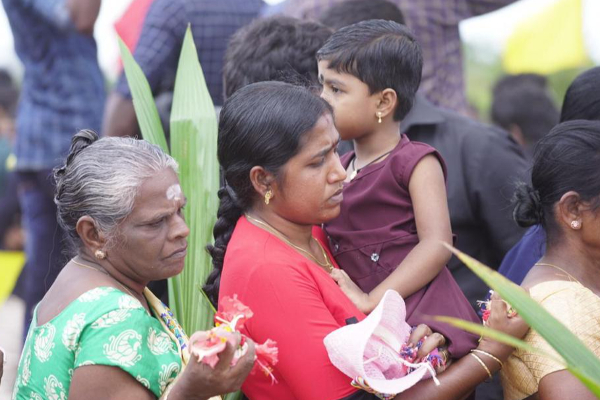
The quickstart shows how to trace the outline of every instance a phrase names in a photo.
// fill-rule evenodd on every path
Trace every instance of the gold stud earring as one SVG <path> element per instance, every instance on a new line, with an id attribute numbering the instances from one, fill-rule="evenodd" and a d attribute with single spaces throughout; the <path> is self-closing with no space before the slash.
<path id="1" fill-rule="evenodd" d="M 104 251 L 100 250 L 96 250 L 94 254 L 95 258 L 99 260 L 105 259 L 106 257 L 106 253 Z"/>
<path id="2" fill-rule="evenodd" d="M 381 124 L 382 122 L 382 112 L 378 111 L 376 114 L 376 115 L 378 119 L 378 123 Z"/>
<path id="3" fill-rule="evenodd" d="M 581 226 L 581 222 L 577 220 L 573 220 L 570 224 L 571 228 L 576 230 L 580 228 Z"/>
<path id="4" fill-rule="evenodd" d="M 269 205 L 270 201 L 270 200 L 273 196 L 272 190 L 270 189 L 265 193 L 264 197 L 264 201 L 266 205 Z"/>

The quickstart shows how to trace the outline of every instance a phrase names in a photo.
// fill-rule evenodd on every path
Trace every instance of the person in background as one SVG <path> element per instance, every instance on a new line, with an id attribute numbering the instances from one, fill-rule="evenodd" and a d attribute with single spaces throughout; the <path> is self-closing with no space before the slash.
<path id="1" fill-rule="evenodd" d="M 15 158 L 12 153 L 15 136 L 14 127 L 14 115 L 19 93 L 9 73 L 4 70 L 0 70 L 0 249 L 9 250 L 22 250 L 23 238 L 20 220 L 21 216 L 17 193 L 17 182 L 14 170 L 14 162 Z"/>
<path id="2" fill-rule="evenodd" d="M 406 24 L 414 33 L 422 47 L 424 62 L 420 92 L 435 105 L 452 110 L 464 115 L 472 115 L 473 113 L 466 98 L 459 28 L 459 23 L 465 19 L 491 12 L 514 2 L 516 0 L 418 0 L 394 0 L 393 4 L 400 8 L 406 17 Z M 369 0 L 287 0 L 263 11 L 267 15 L 279 13 L 300 18 L 319 20 L 327 26 L 336 30 L 342 27 L 362 20 L 379 18 L 375 14 L 387 13 L 387 7 L 380 2 Z M 363 2 L 365 8 L 370 8 L 373 14 L 362 14 L 360 18 L 351 13 L 343 13 L 344 9 L 326 10 L 332 6 L 347 1 Z"/>
<path id="3" fill-rule="evenodd" d="M 62 267 L 63 233 L 56 220 L 56 207 L 53 201 L 54 184 L 51 178 L 51 170 L 62 162 L 68 153 L 71 138 L 81 128 L 100 129 L 105 99 L 104 80 L 98 64 L 96 43 L 93 37 L 94 26 L 102 0 L 33 0 L 25 2 L 18 0 L 1 0 L 13 33 L 15 49 L 24 66 L 25 70 L 16 117 L 16 138 L 14 148 L 16 159 L 17 182 L 19 198 L 26 235 L 26 265 L 24 269 L 25 317 L 24 336 L 31 320 L 33 308 L 42 298 Z"/>
<path id="4" fill-rule="evenodd" d="M 3 371 L 4 365 L 6 362 L 5 353 L 3 348 L 0 348 L 0 383 L 1 385 L 1 380 L 3 375 Z"/>
<path id="5" fill-rule="evenodd" d="M 588 70 L 576 77 L 566 91 L 560 116 L 560 122 L 576 120 L 583 120 L 600 121 L 600 66 Z M 523 237 L 506 255 L 502 262 L 498 271 L 509 279 L 517 284 L 521 283 L 529 271 L 545 252 L 546 240 L 545 228 L 541 225 L 536 224 L 527 231 Z"/>
<path id="6" fill-rule="evenodd" d="M 333 32 L 331 29 L 315 21 L 304 20 L 280 15 L 258 19 L 238 30 L 232 37 L 228 45 L 226 52 L 223 72 L 224 94 L 225 99 L 229 97 L 237 90 L 251 83 L 266 81 L 284 81 L 308 86 L 314 88 L 317 93 L 321 90 L 318 81 L 315 57 L 317 51 L 325 42 Z M 338 152 L 341 156 L 352 149 L 352 142 L 342 140 L 338 148 Z"/>
<path id="7" fill-rule="evenodd" d="M 532 157 L 535 144 L 559 122 L 559 111 L 547 88 L 547 80 L 544 76 L 536 74 L 520 74 L 518 75 L 507 75 L 498 80 L 493 89 L 493 97 L 491 109 L 491 120 L 495 124 L 509 132 L 515 141 L 521 145 L 528 159 Z"/>
<path id="8" fill-rule="evenodd" d="M 520 285 L 528 290 L 532 298 L 540 304 L 585 344 L 591 352 L 600 358 L 600 173 L 600 121 L 573 120 L 561 123 L 551 130 L 536 146 L 530 184 L 521 183 L 515 194 L 514 219 L 523 226 L 541 224 L 546 232 L 546 250 L 527 275 Z M 532 328 L 523 340 L 537 351 L 518 349 L 506 362 L 501 375 L 506 400 L 519 400 L 527 398 L 538 398 L 542 400 L 576 399 L 589 400 L 597 398 L 557 359 L 556 351 Z"/>
<path id="9" fill-rule="evenodd" d="M 263 5 L 262 0 L 154 0 L 148 11 L 133 55 L 145 74 L 155 97 L 166 91 L 173 91 L 175 75 L 185 31 L 190 23 L 199 58 L 210 94 L 215 106 L 221 106 L 223 101 L 222 71 L 223 67 L 223 59 L 228 40 L 235 31 L 255 18 Z M 123 72 L 106 103 L 103 136 L 135 136 L 140 134 L 129 88 Z"/>

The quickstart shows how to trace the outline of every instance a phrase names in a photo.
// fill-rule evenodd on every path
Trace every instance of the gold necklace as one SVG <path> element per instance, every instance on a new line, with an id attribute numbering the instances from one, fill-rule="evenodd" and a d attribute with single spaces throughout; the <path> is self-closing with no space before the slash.
<path id="1" fill-rule="evenodd" d="M 137 299 L 138 299 L 126 286 L 122 284 L 115 278 L 106 271 L 101 270 L 88 265 L 83 264 L 78 262 L 71 258 L 71 262 L 79 266 L 99 272 L 104 274 L 110 277 L 123 289 L 131 296 Z"/>
<path id="2" fill-rule="evenodd" d="M 552 267 L 561 271 L 567 275 L 571 280 L 581 284 L 578 280 L 566 271 L 563 269 L 553 264 L 547 263 L 539 263 L 539 262 L 534 265 L 543 266 L 545 266 Z"/>
<path id="3" fill-rule="evenodd" d="M 301 247 L 291 242 L 285 235 L 269 224 L 265 222 L 246 214 L 247 218 L 257 223 L 295 249 L 307 256 L 316 263 L 323 268 L 326 268 L 329 272 L 333 272 L 333 266 L 330 261 L 325 250 L 319 241 L 311 235 L 311 239 L 315 241 L 321 250 L 325 261 L 323 265 L 313 254 Z"/>

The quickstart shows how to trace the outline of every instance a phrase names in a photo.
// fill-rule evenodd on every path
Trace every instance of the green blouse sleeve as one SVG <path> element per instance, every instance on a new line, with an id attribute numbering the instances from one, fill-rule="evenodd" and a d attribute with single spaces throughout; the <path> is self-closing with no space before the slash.
<path id="1" fill-rule="evenodd" d="M 157 398 L 161 396 L 167 385 L 175 379 L 181 369 L 181 360 L 175 344 L 163 329 L 158 320 L 149 315 L 139 302 L 129 295 L 119 292 L 114 293 L 118 293 L 110 299 L 111 307 L 93 320 L 87 321 L 79 337 L 79 346 L 75 353 L 74 368 L 90 365 L 103 365 L 117 367 L 128 373 L 135 379 L 151 391 Z"/>

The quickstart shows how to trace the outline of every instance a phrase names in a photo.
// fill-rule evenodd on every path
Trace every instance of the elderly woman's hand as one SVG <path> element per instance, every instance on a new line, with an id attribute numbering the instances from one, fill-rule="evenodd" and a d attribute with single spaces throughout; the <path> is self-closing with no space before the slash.
<path id="1" fill-rule="evenodd" d="M 231 366 L 232 359 L 242 337 L 237 333 L 234 346 L 227 342 L 226 348 L 219 355 L 219 361 L 213 369 L 208 365 L 197 361 L 193 358 L 191 358 L 179 381 L 175 384 L 171 392 L 168 397 L 169 400 L 188 399 L 203 400 L 216 396 L 239 390 L 254 364 L 255 356 L 255 349 L 254 342 L 248 338 L 245 339 L 248 346 L 247 353 L 239 359 L 235 365 Z"/>
<path id="2" fill-rule="evenodd" d="M 491 297 L 491 314 L 487 321 L 487 326 L 492 329 L 500 331 L 519 339 L 523 338 L 529 329 L 529 327 L 521 317 L 517 314 L 513 315 L 509 315 L 508 310 L 508 305 L 498 294 L 493 293 Z M 483 350 L 491 354 L 504 361 L 508 358 L 514 349 L 513 347 L 503 344 L 488 338 L 483 338 L 478 347 L 479 350 Z"/>

